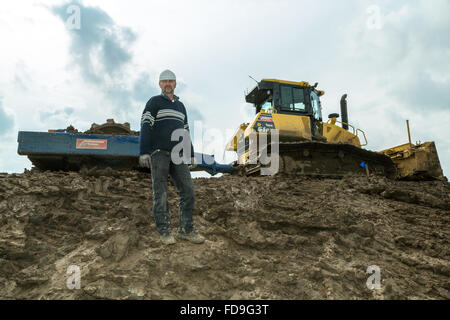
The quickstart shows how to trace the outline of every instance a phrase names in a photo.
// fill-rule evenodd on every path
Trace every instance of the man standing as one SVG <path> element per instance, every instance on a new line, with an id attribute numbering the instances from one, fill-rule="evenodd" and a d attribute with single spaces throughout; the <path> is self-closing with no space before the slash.
<path id="1" fill-rule="evenodd" d="M 194 231 L 193 220 L 194 196 L 194 188 L 189 169 L 187 163 L 175 164 L 171 156 L 172 149 L 180 142 L 171 140 L 173 132 L 178 129 L 186 129 L 189 133 L 189 128 L 185 106 L 174 93 L 176 82 L 175 74 L 169 70 L 165 70 L 160 74 L 159 85 L 162 91 L 160 95 L 152 97 L 147 103 L 141 118 L 140 145 L 140 165 L 151 169 L 153 194 L 153 212 L 157 230 L 161 236 L 162 243 L 173 245 L 176 241 L 171 233 L 167 186 L 168 182 L 168 176 L 170 175 L 179 193 L 180 198 L 179 207 L 179 219 L 178 238 L 199 244 L 204 242 L 204 237 Z M 191 143 L 191 157 L 194 157 L 193 149 Z"/>

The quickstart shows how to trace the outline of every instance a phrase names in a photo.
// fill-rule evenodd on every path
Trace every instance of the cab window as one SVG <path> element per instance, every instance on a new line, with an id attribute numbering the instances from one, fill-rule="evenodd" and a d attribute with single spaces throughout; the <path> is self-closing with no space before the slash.
<path id="1" fill-rule="evenodd" d="M 304 94 L 303 89 L 299 88 L 295 88 L 286 86 L 281 86 L 281 109 L 289 111 L 297 111 L 304 112 L 306 108 L 305 109 Z"/>
<path id="2" fill-rule="evenodd" d="M 305 109 L 304 98 L 303 89 L 295 88 L 293 88 L 293 107 L 294 111 L 305 111 Z"/>
<path id="3" fill-rule="evenodd" d="M 290 87 L 285 86 L 281 86 L 281 109 L 286 110 L 291 110 L 292 100 L 292 88 Z"/>
<path id="4" fill-rule="evenodd" d="M 311 94 L 311 102 L 314 116 L 316 120 L 321 121 L 322 119 L 321 107 L 319 97 L 316 92 L 312 91 Z"/>
<path id="5" fill-rule="evenodd" d="M 267 112 L 269 108 L 270 108 L 274 107 L 272 105 L 272 101 L 270 100 L 268 100 L 264 102 L 261 107 L 261 111 L 263 111 Z"/>

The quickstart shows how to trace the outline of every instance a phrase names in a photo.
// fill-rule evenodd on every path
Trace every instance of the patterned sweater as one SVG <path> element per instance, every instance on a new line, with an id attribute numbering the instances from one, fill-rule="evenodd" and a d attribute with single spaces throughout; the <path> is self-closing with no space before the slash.
<path id="1" fill-rule="evenodd" d="M 177 129 L 185 129 L 189 132 L 189 128 L 185 106 L 180 102 L 178 97 L 174 95 L 174 99 L 173 101 L 165 94 L 152 97 L 147 103 L 141 118 L 140 143 L 140 154 L 150 154 L 157 149 L 171 151 L 173 147 L 179 143 L 179 141 L 171 141 L 172 132 Z M 194 150 L 191 142 L 191 157 L 194 157 Z"/>

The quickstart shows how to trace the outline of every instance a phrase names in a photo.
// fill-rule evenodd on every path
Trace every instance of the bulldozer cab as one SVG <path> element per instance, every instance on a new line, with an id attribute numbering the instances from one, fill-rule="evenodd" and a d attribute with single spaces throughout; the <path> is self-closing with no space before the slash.
<path id="1" fill-rule="evenodd" d="M 314 86 L 310 86 L 308 82 L 297 82 L 274 79 L 263 79 L 258 84 L 251 92 L 246 95 L 246 103 L 252 103 L 255 107 L 256 114 L 262 111 L 267 112 L 305 116 L 310 116 L 312 127 L 316 121 L 322 122 L 322 116 L 321 105 L 319 97 L 323 95 L 323 91 L 316 90 Z"/>

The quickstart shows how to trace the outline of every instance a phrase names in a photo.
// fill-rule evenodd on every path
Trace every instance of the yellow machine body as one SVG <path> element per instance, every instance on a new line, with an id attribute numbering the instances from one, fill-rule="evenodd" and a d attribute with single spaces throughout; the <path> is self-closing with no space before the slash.
<path id="1" fill-rule="evenodd" d="M 306 116 L 291 115 L 268 112 L 258 112 L 250 124 L 241 124 L 240 126 L 228 143 L 227 142 L 226 150 L 231 151 L 237 151 L 239 138 L 245 141 L 245 139 L 249 139 L 251 134 L 267 134 L 268 126 L 269 125 L 271 129 L 279 129 L 279 141 L 303 141 L 312 140 L 311 128 L 310 123 L 310 118 Z M 242 164 L 247 164 L 249 159 L 249 150 L 240 154 L 239 162 Z"/>
<path id="2" fill-rule="evenodd" d="M 361 143 L 358 134 L 359 130 L 365 136 L 364 132 L 359 129 L 354 129 L 351 125 L 349 126 L 353 129 L 353 133 L 338 126 L 331 122 L 326 122 L 328 123 L 323 123 L 323 135 L 327 140 L 328 142 L 333 143 L 346 143 L 354 145 L 361 148 Z"/>
<path id="3" fill-rule="evenodd" d="M 227 144 L 226 151 L 237 151 L 239 139 L 245 140 L 249 138 L 251 134 L 266 134 L 267 128 L 265 124 L 273 122 L 273 129 L 279 129 L 279 142 L 309 141 L 313 140 L 310 121 L 310 117 L 306 116 L 293 115 L 289 114 L 280 114 L 273 110 L 270 112 L 259 112 L 253 119 L 251 123 L 241 124 Z M 318 131 L 325 137 L 327 142 L 332 143 L 344 143 L 353 145 L 357 147 L 361 147 L 360 139 L 357 134 L 359 130 L 364 134 L 361 130 L 350 126 L 354 130 L 351 132 L 336 125 L 336 119 L 332 118 L 328 123 L 316 122 L 318 126 Z M 247 151 L 239 154 L 239 163 L 246 165 L 249 160 L 249 152 Z"/>
<path id="4" fill-rule="evenodd" d="M 441 167 L 435 144 L 434 142 L 426 142 L 421 144 L 412 144 L 408 143 L 384 150 L 379 152 L 391 157 L 397 168 L 397 175 L 398 179 L 441 179 L 445 180 Z"/>

